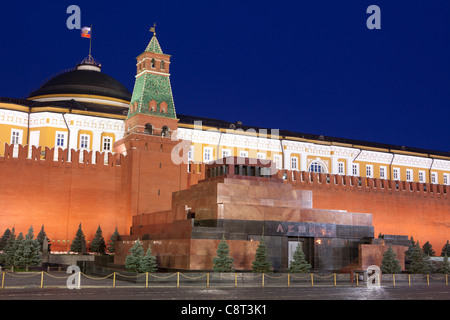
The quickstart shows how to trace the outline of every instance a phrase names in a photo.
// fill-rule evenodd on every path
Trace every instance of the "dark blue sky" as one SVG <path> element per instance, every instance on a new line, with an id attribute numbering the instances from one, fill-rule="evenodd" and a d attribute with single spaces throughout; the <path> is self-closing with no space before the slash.
<path id="1" fill-rule="evenodd" d="M 450 0 L 410 1 L 353 0 L 337 1 L 66 1 L 41 1 L 19 1 L 2 3 L 0 18 L 2 45 L 0 52 L 0 96 L 24 97 L 49 77 L 65 69 L 73 67 L 88 54 L 89 40 L 81 38 L 79 30 L 70 30 L 66 27 L 67 7 L 73 4 L 80 6 L 82 26 L 93 24 L 93 56 L 102 63 L 104 72 L 120 81 L 132 91 L 135 72 L 135 57 L 143 51 L 151 38 L 150 28 L 156 21 L 158 39 L 164 52 L 171 55 L 171 81 L 177 113 L 236 121 L 249 125 L 307 133 L 445 151 L 450 151 Z M 381 8 L 381 30 L 370 30 L 366 27 L 367 7 L 373 4 Z"/>

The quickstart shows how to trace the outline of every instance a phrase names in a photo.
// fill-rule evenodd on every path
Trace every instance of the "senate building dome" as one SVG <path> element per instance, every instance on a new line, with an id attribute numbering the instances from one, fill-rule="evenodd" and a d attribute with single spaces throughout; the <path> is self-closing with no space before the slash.
<path id="1" fill-rule="evenodd" d="M 72 70 L 58 75 L 52 78 L 46 82 L 38 89 L 29 94 L 28 99 L 31 100 L 45 102 L 51 101 L 72 100 L 112 105 L 128 107 L 131 97 L 131 93 L 125 86 L 115 79 L 102 72 L 100 64 L 90 56 L 85 59 Z"/>

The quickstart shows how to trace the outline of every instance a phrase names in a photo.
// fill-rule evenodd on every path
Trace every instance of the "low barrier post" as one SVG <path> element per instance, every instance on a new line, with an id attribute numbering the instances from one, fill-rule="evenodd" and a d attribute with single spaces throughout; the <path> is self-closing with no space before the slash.
<path id="1" fill-rule="evenodd" d="M 311 273 L 311 286 L 312 288 L 314 284 L 313 283 L 313 273 Z"/>
<path id="2" fill-rule="evenodd" d="M 334 285 L 336 288 L 336 273 L 334 273 Z"/>
<path id="3" fill-rule="evenodd" d="M 40 288 L 43 288 L 43 281 L 44 271 L 41 271 L 41 283 Z"/>
<path id="4" fill-rule="evenodd" d="M 207 286 L 205 287 L 209 288 L 209 273 L 207 273 Z"/>
<path id="5" fill-rule="evenodd" d="M 115 282 L 116 276 L 116 272 L 113 272 L 113 288 L 115 288 Z"/>
<path id="6" fill-rule="evenodd" d="M 290 275 L 288 272 L 288 278 L 287 276 L 288 282 L 288 287 L 290 287 Z"/>
<path id="7" fill-rule="evenodd" d="M 429 274 L 427 274 L 427 284 L 429 287 Z"/>
<path id="8" fill-rule="evenodd" d="M 411 286 L 410 275 L 409 273 L 408 275 L 408 280 L 409 286 Z"/>
<path id="9" fill-rule="evenodd" d="M 2 287 L 1 287 L 3 290 L 4 286 L 5 273 L 3 270 L 2 277 Z"/>
<path id="10" fill-rule="evenodd" d="M 262 273 L 262 287 L 264 287 L 264 273 Z"/>
<path id="11" fill-rule="evenodd" d="M 148 288 L 148 272 L 146 272 L 146 288 Z"/>
<path id="12" fill-rule="evenodd" d="M 395 288 L 395 276 L 396 275 L 392 274 L 393 280 L 393 285 Z"/>
<path id="13" fill-rule="evenodd" d="M 179 286 L 180 272 L 177 272 L 177 289 Z"/>

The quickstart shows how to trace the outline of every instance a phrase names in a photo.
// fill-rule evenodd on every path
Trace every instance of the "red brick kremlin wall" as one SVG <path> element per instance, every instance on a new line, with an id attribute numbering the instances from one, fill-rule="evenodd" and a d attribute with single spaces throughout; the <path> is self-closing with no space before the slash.
<path id="1" fill-rule="evenodd" d="M 153 160 L 139 161 L 140 175 L 144 171 L 148 177 L 153 175 L 147 169 L 156 165 L 160 171 L 174 171 L 171 179 L 161 179 L 153 176 L 152 183 L 161 183 L 161 188 L 136 179 L 139 172 L 132 168 L 132 163 L 136 162 L 137 156 L 130 153 L 125 157 L 118 154 L 108 157 L 108 164 L 103 164 L 103 155 L 96 152 L 96 165 L 91 162 L 92 153 L 85 152 L 83 163 L 67 162 L 67 151 L 59 151 L 57 161 L 53 161 L 53 149 L 46 148 L 46 159 L 41 159 L 41 148 L 33 148 L 31 158 L 27 158 L 27 148 L 19 146 L 18 158 L 12 158 L 13 147 L 5 145 L 5 154 L 0 160 L 1 191 L 0 196 L 0 233 L 9 228 L 15 227 L 16 235 L 20 232 L 26 233 L 31 224 L 36 236 L 42 225 L 51 241 L 53 251 L 68 250 L 80 223 L 88 241 L 92 239 L 99 224 L 103 231 L 104 238 L 108 241 L 117 225 L 120 234 L 125 235 L 129 234 L 133 216 L 139 211 L 156 205 L 157 211 L 169 210 L 171 206 L 171 189 L 190 187 L 205 177 L 205 164 L 191 164 L 190 169 L 160 166 L 161 162 L 170 161 L 166 154 Z M 312 174 L 305 172 L 278 171 L 279 178 L 286 172 L 286 183 L 291 183 L 295 188 L 313 190 L 313 208 L 320 209 L 346 210 L 350 212 L 372 213 L 376 237 L 379 233 L 411 236 L 422 245 L 428 240 L 439 255 L 441 248 L 450 237 L 450 186 L 402 182 L 397 182 L 384 180 L 325 174 Z M 160 189 L 161 197 L 153 195 L 155 187 Z M 79 155 L 78 151 L 71 150 L 72 160 Z M 147 150 L 155 157 L 159 150 Z M 138 198 L 139 207 L 131 202 Z M 150 213 L 150 209 L 141 213 Z"/>
<path id="2" fill-rule="evenodd" d="M 450 237 L 450 186 L 428 184 L 420 183 L 385 180 L 328 174 L 321 174 L 305 172 L 279 171 L 277 176 L 282 177 L 285 172 L 286 181 L 296 188 L 309 190 L 313 190 L 313 209 L 334 209 L 373 214 L 374 234 L 376 238 L 379 233 L 385 234 L 413 236 L 414 240 L 419 242 L 421 246 L 427 241 L 431 243 L 437 255 L 440 255 L 442 247 Z"/>
<path id="3" fill-rule="evenodd" d="M 5 145 L 5 154 L 0 160 L 1 191 L 0 196 L 0 231 L 2 235 L 5 229 L 14 227 L 17 236 L 20 231 L 25 235 L 32 224 L 36 237 L 43 225 L 46 233 L 50 240 L 52 251 L 66 251 L 70 249 L 70 244 L 74 238 L 80 222 L 87 241 L 92 240 L 99 225 L 102 229 L 104 238 L 108 241 L 116 227 L 121 234 L 128 234 L 132 216 L 126 215 L 129 198 L 127 193 L 121 192 L 128 181 L 123 169 L 127 159 L 118 154 L 108 157 L 108 164 L 104 165 L 104 156 L 97 152 L 96 157 L 96 164 L 92 164 L 92 152 L 84 152 L 83 163 L 77 161 L 67 162 L 67 150 L 58 152 L 58 161 L 53 161 L 55 150 L 46 148 L 46 154 L 45 159 L 41 159 L 41 148 L 32 147 L 32 158 L 27 159 L 28 148 L 19 146 L 18 158 L 12 158 L 13 146 Z M 71 155 L 72 159 L 78 158 L 80 152 L 72 150 Z"/>

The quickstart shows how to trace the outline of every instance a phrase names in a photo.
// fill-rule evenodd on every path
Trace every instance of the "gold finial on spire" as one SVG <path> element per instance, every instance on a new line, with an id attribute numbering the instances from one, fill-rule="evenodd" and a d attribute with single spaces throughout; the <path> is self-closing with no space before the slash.
<path id="1" fill-rule="evenodd" d="M 156 25 L 156 21 L 153 26 L 153 27 L 150 28 L 150 32 L 153 32 L 153 35 L 156 36 L 156 30 L 155 32 Z"/>

